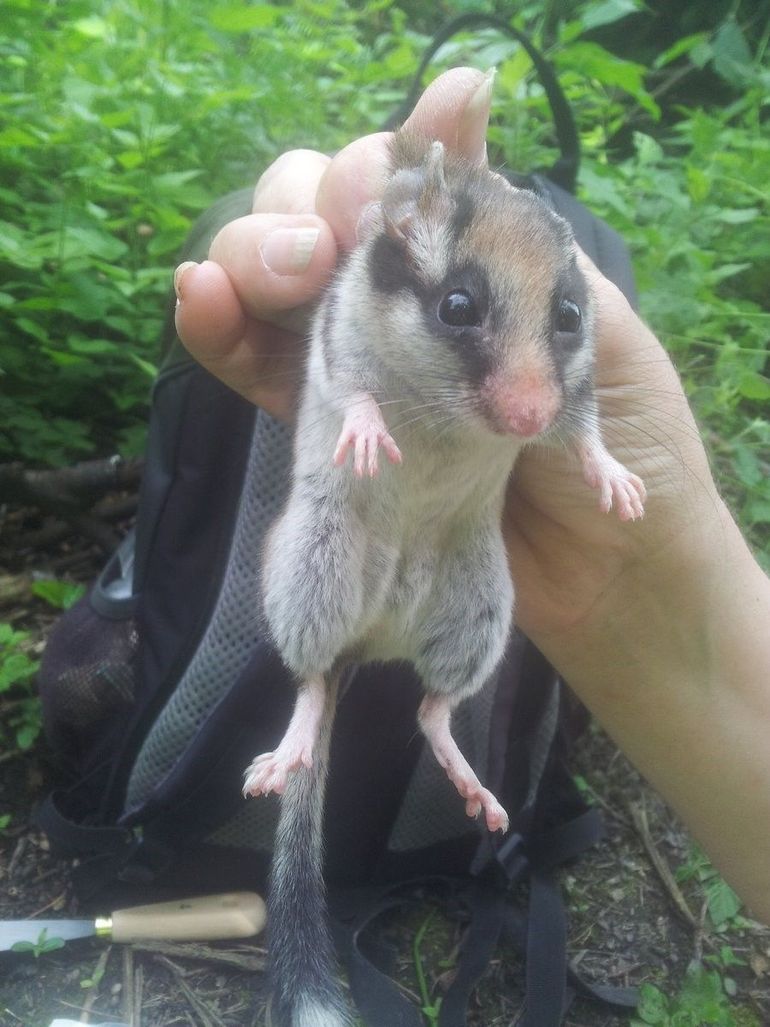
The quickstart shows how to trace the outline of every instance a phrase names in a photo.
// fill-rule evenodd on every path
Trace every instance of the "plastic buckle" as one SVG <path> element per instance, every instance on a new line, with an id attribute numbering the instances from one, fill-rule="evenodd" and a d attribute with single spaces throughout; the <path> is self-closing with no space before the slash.
<path id="1" fill-rule="evenodd" d="M 525 838 L 519 832 L 512 832 L 497 849 L 495 859 L 502 868 L 508 881 L 512 883 L 524 875 L 530 866 L 530 860 L 526 850 Z"/>

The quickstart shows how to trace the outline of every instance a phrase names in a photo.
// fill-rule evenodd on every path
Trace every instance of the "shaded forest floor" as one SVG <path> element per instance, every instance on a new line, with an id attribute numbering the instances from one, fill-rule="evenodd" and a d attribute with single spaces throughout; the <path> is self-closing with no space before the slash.
<path id="1" fill-rule="evenodd" d="M 604 810 L 607 837 L 561 877 L 570 909 L 569 952 L 572 962 L 587 979 L 616 987 L 652 982 L 669 998 L 652 1022 L 668 1027 L 714 1023 L 727 1027 L 770 1026 L 770 932 L 738 913 L 716 933 L 710 925 L 707 900 L 708 880 L 675 881 L 676 868 L 695 865 L 693 844 L 679 823 L 598 728 L 586 732 L 575 753 L 574 767 L 592 800 Z M 258 937 L 253 944 L 119 946 L 87 940 L 42 955 L 0 954 L 0 1027 L 47 1027 L 56 1016 L 87 1023 L 123 1021 L 135 1027 L 250 1027 L 267 1023 L 264 950 Z M 0 918 L 78 916 L 66 863 L 53 859 L 29 816 L 54 776 L 51 756 L 42 740 L 25 753 L 9 750 L 0 755 L 0 813 L 11 817 L 0 836 Z M 383 937 L 392 951 L 392 973 L 417 1002 L 420 964 L 433 1000 L 451 980 L 453 959 L 463 927 L 429 899 L 383 927 Z M 65 534 L 43 549 L 24 542 L 42 527 L 31 513 L 5 511 L 0 533 L 0 573 L 8 582 L 40 572 L 89 582 L 104 561 L 97 549 Z M 516 1023 L 522 999 L 522 967 L 516 952 L 503 950 L 492 964 L 474 999 L 468 1027 L 508 1027 Z M 31 651 L 40 650 L 57 613 L 20 590 L 20 595 L 0 611 L 0 620 L 31 633 Z M 697 1019 L 697 997 L 681 987 L 693 962 L 718 975 L 719 989 L 710 1018 Z M 629 1022 L 629 1014 L 577 999 L 565 1020 L 568 1027 L 618 1027 Z M 4 717 L 13 695 L 0 698 Z M 690 1019 L 672 1019 L 689 1011 Z"/>

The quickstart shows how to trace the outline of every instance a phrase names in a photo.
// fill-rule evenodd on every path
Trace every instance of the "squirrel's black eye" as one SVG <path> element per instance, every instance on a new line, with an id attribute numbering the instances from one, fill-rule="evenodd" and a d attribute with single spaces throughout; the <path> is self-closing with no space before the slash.
<path id="1" fill-rule="evenodd" d="M 445 295 L 439 304 L 437 313 L 440 321 L 449 326 L 477 326 L 481 324 L 481 317 L 476 303 L 470 294 L 462 290 L 453 290 Z"/>
<path id="2" fill-rule="evenodd" d="M 568 333 L 573 334 L 578 332 L 581 326 L 582 318 L 580 307 L 574 301 L 567 299 L 563 299 L 559 305 L 556 328 L 558 332 Z"/>

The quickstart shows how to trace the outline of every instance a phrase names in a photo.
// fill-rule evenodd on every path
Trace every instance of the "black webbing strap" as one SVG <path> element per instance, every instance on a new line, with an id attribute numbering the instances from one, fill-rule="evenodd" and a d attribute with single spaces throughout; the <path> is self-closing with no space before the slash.
<path id="1" fill-rule="evenodd" d="M 514 834 L 500 849 L 497 860 L 509 885 L 505 887 L 485 875 L 457 893 L 471 914 L 464 936 L 453 981 L 442 999 L 438 1022 L 440 1027 L 466 1027 L 468 1004 L 473 990 L 486 971 L 503 932 L 526 954 L 526 994 L 521 1027 L 559 1027 L 575 992 L 629 1009 L 635 1002 L 635 994 L 627 989 L 609 989 L 590 985 L 568 969 L 566 911 L 554 868 L 578 855 L 601 837 L 602 825 L 598 810 L 589 810 L 565 824 L 561 824 L 528 841 Z M 385 912 L 411 901 L 403 882 L 398 885 L 342 892 L 334 901 L 333 931 L 338 954 L 347 970 L 352 996 L 367 1027 L 418 1027 L 423 1023 L 419 1012 L 389 977 L 374 965 L 360 946 L 362 932 Z M 526 914 L 510 904 L 510 887 L 521 879 L 529 881 L 529 907 Z"/>
<path id="2" fill-rule="evenodd" d="M 520 1027 L 559 1027 L 566 1007 L 566 940 L 567 936 L 566 915 L 562 895 L 553 870 L 536 870 L 530 875 L 530 892 L 526 954 L 526 989 L 525 1010 Z"/>
<path id="3" fill-rule="evenodd" d="M 597 984 L 588 981 L 572 966 L 568 964 L 567 977 L 570 988 L 574 995 L 610 1006 L 622 1011 L 634 1010 L 638 1005 L 639 1001 L 639 989 L 632 987 L 615 987 Z"/>
<path id="4" fill-rule="evenodd" d="M 525 35 L 506 22 L 494 16 L 478 13 L 468 13 L 451 20 L 436 33 L 424 55 L 415 76 L 407 98 L 385 123 L 383 130 L 392 130 L 402 123 L 411 111 L 422 90 L 422 75 L 439 48 L 453 36 L 463 30 L 481 27 L 491 27 L 517 40 L 532 61 L 551 107 L 560 155 L 552 167 L 544 172 L 548 178 L 570 192 L 574 192 L 580 157 L 580 147 L 579 138 L 571 108 L 566 99 L 550 64 Z"/>
<path id="5" fill-rule="evenodd" d="M 376 967 L 360 948 L 361 933 L 376 919 L 387 911 L 404 905 L 408 898 L 392 896 L 391 889 L 357 889 L 346 896 L 344 918 L 340 917 L 339 904 L 331 921 L 331 927 L 337 953 L 346 970 L 352 997 L 366 1027 L 423 1027 L 423 1019 L 417 1007 L 409 1001 L 391 978 Z"/>
<path id="6" fill-rule="evenodd" d="M 505 910 L 505 895 L 498 889 L 477 881 L 472 888 L 468 903 L 472 911 L 472 918 L 462 940 L 456 973 L 453 981 L 442 1000 L 438 1022 L 440 1027 L 466 1027 L 466 1014 L 471 994 L 487 969 L 498 944 L 503 925 Z"/>
<path id="7" fill-rule="evenodd" d="M 79 822 L 69 815 L 68 808 L 67 792 L 56 790 L 49 794 L 35 812 L 35 822 L 47 836 L 57 856 L 64 857 L 82 857 L 88 855 L 116 855 L 127 852 L 134 843 L 134 833 L 129 829 L 116 826 L 97 826 Z"/>

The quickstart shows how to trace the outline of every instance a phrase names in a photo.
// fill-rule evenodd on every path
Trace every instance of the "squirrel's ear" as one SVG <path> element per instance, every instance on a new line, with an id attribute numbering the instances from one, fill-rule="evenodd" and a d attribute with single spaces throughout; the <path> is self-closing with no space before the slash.
<path id="1" fill-rule="evenodd" d="M 407 241 L 413 234 L 419 220 L 445 216 L 452 202 L 447 194 L 444 167 L 445 150 L 442 143 L 436 140 L 430 146 L 422 163 L 418 167 L 399 170 L 387 186 L 382 201 L 382 210 L 386 232 L 397 241 Z"/>

